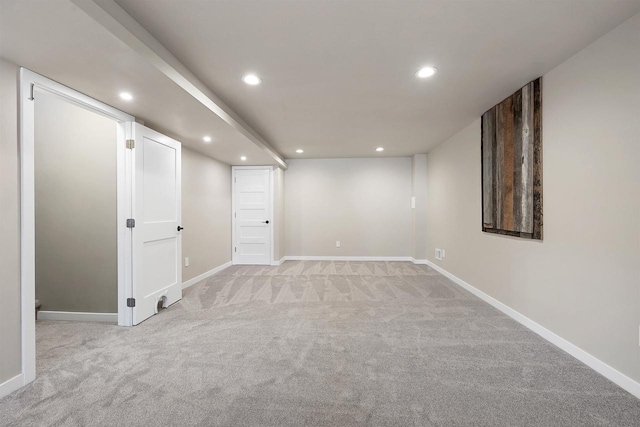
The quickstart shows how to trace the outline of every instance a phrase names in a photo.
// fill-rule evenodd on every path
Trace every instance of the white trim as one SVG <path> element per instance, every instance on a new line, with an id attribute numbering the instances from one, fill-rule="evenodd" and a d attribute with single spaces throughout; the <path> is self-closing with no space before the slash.
<path id="1" fill-rule="evenodd" d="M 428 265 L 428 260 L 424 259 L 419 259 L 411 258 L 411 262 L 414 264 L 419 265 Z"/>
<path id="2" fill-rule="evenodd" d="M 270 189 L 270 210 L 271 226 L 269 231 L 270 237 L 270 252 L 269 257 L 270 263 L 274 263 L 273 262 L 275 255 L 275 228 L 276 224 L 275 215 L 275 193 L 274 189 L 275 185 L 275 176 L 276 166 L 272 166 L 269 173 Z"/>
<path id="3" fill-rule="evenodd" d="M 38 320 L 70 321 L 91 322 L 104 322 L 117 324 L 118 320 L 118 313 L 102 313 L 80 312 L 54 311 L 39 311 L 38 316 Z"/>
<path id="4" fill-rule="evenodd" d="M 634 380 L 568 341 L 529 318 L 513 309 L 454 275 L 427 259 L 426 264 L 468 291 L 499 310 L 548 341 L 566 352 L 633 395 L 640 399 L 640 383 Z"/>
<path id="5" fill-rule="evenodd" d="M 34 133 L 35 107 L 32 96 L 36 89 L 43 90 L 62 97 L 70 102 L 121 122 L 133 121 L 134 117 L 24 68 L 20 68 L 19 99 L 20 183 L 20 211 L 21 309 L 22 375 L 25 386 L 36 378 L 36 349 L 34 308 L 35 294 L 35 168 L 34 153 L 35 137 Z M 117 244 L 118 261 L 122 260 L 122 255 L 126 250 L 125 243 L 118 233 Z M 123 167 L 122 150 L 118 150 L 117 163 L 117 172 L 121 174 Z M 121 182 L 118 178 L 117 201 L 123 201 Z M 118 299 L 126 298 L 122 293 L 122 285 L 118 283 Z M 121 220 L 122 210 L 118 208 L 118 225 Z M 123 275 L 119 264 L 118 279 L 120 281 Z M 122 138 L 122 132 L 118 131 L 118 137 Z"/>
<path id="6" fill-rule="evenodd" d="M 294 261 L 354 261 L 367 262 L 365 261 L 376 262 L 390 261 L 397 262 L 411 262 L 413 258 L 409 257 L 390 257 L 368 256 L 284 256 L 280 261 L 280 262 L 289 260 Z"/>
<path id="7" fill-rule="evenodd" d="M 9 379 L 1 384 L 0 385 L 0 399 L 8 395 L 17 390 L 25 385 L 24 379 L 24 375 L 21 373 Z"/>
<path id="8" fill-rule="evenodd" d="M 233 265 L 230 260 L 229 262 L 223 264 L 213 269 L 199 275 L 182 283 L 182 288 L 183 290 L 196 284 L 227 268 Z"/>
<path id="9" fill-rule="evenodd" d="M 286 255 L 284 258 L 283 256 L 280 260 L 272 261 L 271 266 L 278 266 L 282 264 L 283 262 L 287 260 L 287 259 Z"/>
<path id="10" fill-rule="evenodd" d="M 117 128 L 117 215 L 117 258 L 118 280 L 118 326 L 133 326 L 133 308 L 127 306 L 127 299 L 133 297 L 132 276 L 132 230 L 126 227 L 127 218 L 133 218 L 132 211 L 132 150 L 126 149 L 125 141 L 132 137 L 131 122 L 119 122 Z"/>

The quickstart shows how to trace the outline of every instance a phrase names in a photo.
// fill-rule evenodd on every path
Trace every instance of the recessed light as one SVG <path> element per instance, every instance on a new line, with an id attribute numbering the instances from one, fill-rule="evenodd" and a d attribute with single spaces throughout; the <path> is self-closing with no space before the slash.
<path id="1" fill-rule="evenodd" d="M 377 153 L 378 152 L 380 152 L 384 151 L 384 148 L 383 147 L 380 147 L 376 148 Z"/>
<path id="2" fill-rule="evenodd" d="M 242 77 L 243 82 L 249 85 L 259 85 L 262 81 L 257 75 L 253 74 L 248 74 Z"/>
<path id="3" fill-rule="evenodd" d="M 209 136 L 205 136 L 204 135 L 203 140 L 206 143 L 210 143 L 212 140 L 213 139 Z"/>
<path id="4" fill-rule="evenodd" d="M 302 154 L 300 153 L 304 153 L 304 150 L 300 149 L 297 149 L 296 152 L 297 153 Z"/>
<path id="5" fill-rule="evenodd" d="M 420 69 L 416 72 L 416 76 L 419 78 L 427 78 L 432 76 L 437 73 L 437 68 L 431 66 L 427 66 Z"/>
<path id="6" fill-rule="evenodd" d="M 244 161 L 248 160 L 247 159 L 247 157 L 245 156 L 241 156 L 241 160 Z"/>
<path id="7" fill-rule="evenodd" d="M 133 98 L 132 94 L 128 92 L 121 92 L 119 95 L 122 99 L 127 101 L 131 101 Z"/>

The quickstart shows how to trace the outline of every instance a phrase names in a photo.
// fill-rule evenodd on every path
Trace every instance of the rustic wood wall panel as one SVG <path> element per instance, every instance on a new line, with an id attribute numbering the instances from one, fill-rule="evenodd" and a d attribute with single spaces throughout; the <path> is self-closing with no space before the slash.
<path id="1" fill-rule="evenodd" d="M 482 231 L 534 239 L 542 239 L 542 168 L 541 77 L 524 87 L 482 115 Z"/>

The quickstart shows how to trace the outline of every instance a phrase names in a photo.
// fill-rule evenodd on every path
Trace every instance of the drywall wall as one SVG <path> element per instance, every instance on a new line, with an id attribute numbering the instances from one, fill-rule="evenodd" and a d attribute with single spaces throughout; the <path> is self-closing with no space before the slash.
<path id="1" fill-rule="evenodd" d="M 35 94 L 35 185 L 36 297 L 42 304 L 42 310 L 105 313 L 117 313 L 117 205 L 116 162 L 117 122 L 111 119 L 72 103 L 48 92 L 40 91 Z"/>
<path id="2" fill-rule="evenodd" d="M 427 257 L 427 170 L 427 154 L 417 154 L 412 157 L 412 196 L 414 199 L 414 205 L 412 205 L 412 257 L 417 260 L 425 260 Z"/>
<path id="3" fill-rule="evenodd" d="M 543 83 L 543 144 L 544 240 L 539 242 L 481 233 L 481 183 L 480 120 L 476 121 L 453 137 L 428 153 L 428 237 L 429 259 L 451 273 L 521 313 L 633 379 L 640 382 L 640 348 L 638 344 L 638 327 L 640 323 L 640 169 L 637 164 L 640 153 L 640 15 L 636 15 L 544 76 Z M 435 247 L 446 249 L 444 261 L 434 261 Z"/>
<path id="4" fill-rule="evenodd" d="M 286 255 L 291 256 L 354 256 L 411 257 L 411 233 L 412 225 L 411 210 L 412 172 L 411 157 L 397 158 L 302 159 L 287 160 L 289 167 L 285 173 L 285 193 Z M 336 248 L 336 240 L 341 242 L 341 248 Z"/>
<path id="5" fill-rule="evenodd" d="M 0 59 L 0 233 L 1 237 L 0 242 L 0 384 L 21 373 L 21 332 L 20 263 L 20 227 L 19 188 L 18 97 L 18 67 L 10 62 Z"/>
<path id="6" fill-rule="evenodd" d="M 272 260 L 278 262 L 285 256 L 285 221 L 284 217 L 285 207 L 285 184 L 284 180 L 285 174 L 283 169 L 274 166 L 273 176 L 274 196 L 273 198 L 274 204 L 273 210 L 274 214 L 273 222 L 274 232 L 274 252 L 272 255 Z"/>
<path id="7" fill-rule="evenodd" d="M 231 167 L 225 164 L 182 146 L 182 218 L 184 230 L 182 232 L 182 251 L 183 257 L 189 257 L 189 266 L 185 267 L 183 262 L 183 268 L 182 277 L 184 282 L 207 272 L 231 260 Z"/>

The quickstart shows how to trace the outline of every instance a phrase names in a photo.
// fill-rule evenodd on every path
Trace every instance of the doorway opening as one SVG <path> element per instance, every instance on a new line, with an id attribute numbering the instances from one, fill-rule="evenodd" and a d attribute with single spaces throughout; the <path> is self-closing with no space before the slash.
<path id="1" fill-rule="evenodd" d="M 124 326 L 131 325 L 131 309 L 127 308 L 126 302 L 131 293 L 130 265 L 131 253 L 131 232 L 127 233 L 126 219 L 132 209 L 127 181 L 126 135 L 134 117 L 21 67 L 20 74 L 20 110 L 21 280 L 22 380 L 25 385 L 34 380 L 36 375 L 36 294 L 40 299 L 40 318 L 67 320 L 94 320 L 114 322 Z"/>
<path id="2" fill-rule="evenodd" d="M 118 323 L 117 206 L 117 120 L 83 107 L 56 94 L 35 88 L 34 95 L 35 113 L 34 117 L 35 237 L 35 288 L 36 306 L 40 306 L 37 320 L 79 320 Z"/>

